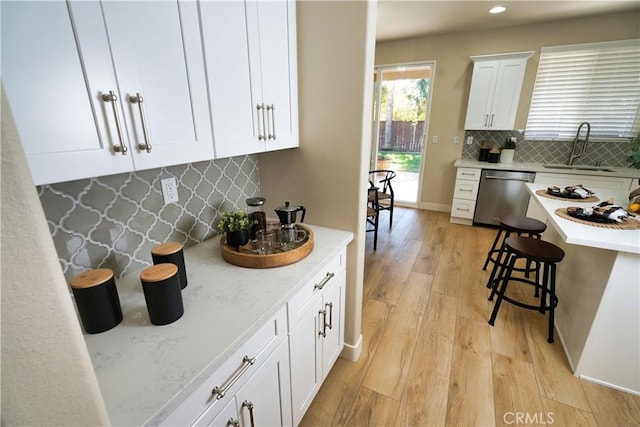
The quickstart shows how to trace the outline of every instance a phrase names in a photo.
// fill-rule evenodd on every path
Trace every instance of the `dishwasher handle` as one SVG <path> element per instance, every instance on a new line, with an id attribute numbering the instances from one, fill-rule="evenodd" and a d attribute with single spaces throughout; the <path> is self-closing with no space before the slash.
<path id="1" fill-rule="evenodd" d="M 488 179 L 493 179 L 502 180 L 513 181 L 532 182 L 529 178 L 516 178 L 506 177 L 491 175 L 486 175 L 485 178 Z"/>

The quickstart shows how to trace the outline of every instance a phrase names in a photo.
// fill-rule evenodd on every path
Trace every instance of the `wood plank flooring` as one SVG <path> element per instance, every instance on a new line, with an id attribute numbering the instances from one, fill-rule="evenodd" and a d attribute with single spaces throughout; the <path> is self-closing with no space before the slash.
<path id="1" fill-rule="evenodd" d="M 448 213 L 395 208 L 393 230 L 388 230 L 388 213 L 382 213 L 377 251 L 372 250 L 373 236 L 368 232 L 364 277 L 362 325 L 363 351 L 358 362 L 338 360 L 301 423 L 302 426 L 471 426 L 509 425 L 606 426 L 640 425 L 640 397 L 581 380 L 572 374 L 560 343 L 546 343 L 547 317 L 503 303 L 494 328 L 487 323 L 492 307 L 485 285 L 489 273 L 482 270 L 484 259 L 496 233 L 494 229 L 450 224 Z"/>

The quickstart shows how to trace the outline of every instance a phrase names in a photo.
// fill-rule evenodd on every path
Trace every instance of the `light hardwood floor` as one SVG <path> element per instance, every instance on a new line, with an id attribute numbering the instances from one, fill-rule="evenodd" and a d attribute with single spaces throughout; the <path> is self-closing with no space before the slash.
<path id="1" fill-rule="evenodd" d="M 482 265 L 496 233 L 494 229 L 450 224 L 448 213 L 396 208 L 393 229 L 388 230 L 388 213 L 382 213 L 377 252 L 372 250 L 373 235 L 368 232 L 364 279 L 362 324 L 363 350 L 358 362 L 338 360 L 301 423 L 302 426 L 481 426 L 500 425 L 615 426 L 640 425 L 640 398 L 579 379 L 572 374 L 559 340 L 552 344 L 546 342 L 547 316 L 503 303 L 493 328 L 487 322 L 494 303 L 487 301 L 486 281 L 489 273 L 482 271 Z M 532 290 L 515 288 L 521 298 L 532 298 Z"/>

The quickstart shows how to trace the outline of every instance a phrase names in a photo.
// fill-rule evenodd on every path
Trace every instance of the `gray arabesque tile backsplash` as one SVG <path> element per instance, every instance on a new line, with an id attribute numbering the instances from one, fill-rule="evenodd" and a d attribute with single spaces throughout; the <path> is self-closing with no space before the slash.
<path id="1" fill-rule="evenodd" d="M 219 212 L 246 207 L 245 199 L 260 194 L 258 163 L 257 155 L 250 155 L 68 182 L 37 187 L 63 271 L 68 280 L 85 270 L 103 267 L 112 269 L 117 277 L 151 265 L 150 251 L 153 246 L 168 241 L 178 241 L 187 247 L 214 236 Z M 467 131 L 464 137 L 473 136 L 473 145 L 463 144 L 462 159 L 477 159 L 482 141 L 502 145 L 507 137 L 516 136 L 518 142 L 514 160 L 519 162 L 566 163 L 572 142 L 526 141 L 519 131 Z M 591 143 L 583 156 L 575 164 L 596 164 L 627 167 L 626 152 L 631 144 L 625 143 Z M 179 202 L 164 206 L 159 180 L 172 176 L 177 177 Z"/>
<path id="2" fill-rule="evenodd" d="M 514 156 L 514 162 L 552 163 L 559 164 L 565 164 L 569 157 L 573 141 L 529 141 L 525 139 L 522 132 L 516 131 L 466 131 L 464 142 L 468 136 L 473 136 L 473 142 L 470 146 L 464 143 L 461 158 L 467 160 L 478 160 L 479 152 L 482 141 L 487 141 L 492 147 L 494 143 L 501 147 L 509 136 L 517 137 L 517 146 Z M 592 165 L 599 164 L 604 166 L 629 167 L 626 157 L 626 153 L 630 148 L 630 141 L 622 142 L 590 142 L 585 153 L 575 161 L 575 165 Z M 581 141 L 578 149 L 582 148 Z"/>
<path id="3" fill-rule="evenodd" d="M 136 271 L 152 264 L 150 251 L 153 246 L 169 241 L 176 241 L 187 247 L 207 239 L 217 234 L 215 227 L 220 212 L 246 207 L 245 199 L 259 194 L 259 176 L 257 156 L 251 155 L 162 168 L 41 186 L 37 189 L 54 242 L 64 274 L 68 280 L 85 270 L 104 267 L 112 269 L 117 277 Z M 160 180 L 174 175 L 178 184 L 179 202 L 164 206 Z"/>

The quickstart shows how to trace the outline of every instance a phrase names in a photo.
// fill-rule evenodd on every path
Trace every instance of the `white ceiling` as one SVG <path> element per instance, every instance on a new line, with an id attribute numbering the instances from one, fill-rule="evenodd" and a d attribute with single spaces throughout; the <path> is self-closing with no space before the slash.
<path id="1" fill-rule="evenodd" d="M 579 0 L 561 1 L 542 0 L 534 1 L 504 0 L 486 1 L 482 0 L 468 1 L 451 0 L 447 1 L 423 0 L 378 0 L 376 41 L 384 41 L 426 35 L 506 27 L 525 24 L 632 9 L 640 9 L 640 0 L 577 1 Z M 487 10 L 496 5 L 507 6 L 507 11 L 497 15 L 490 15 Z"/>

